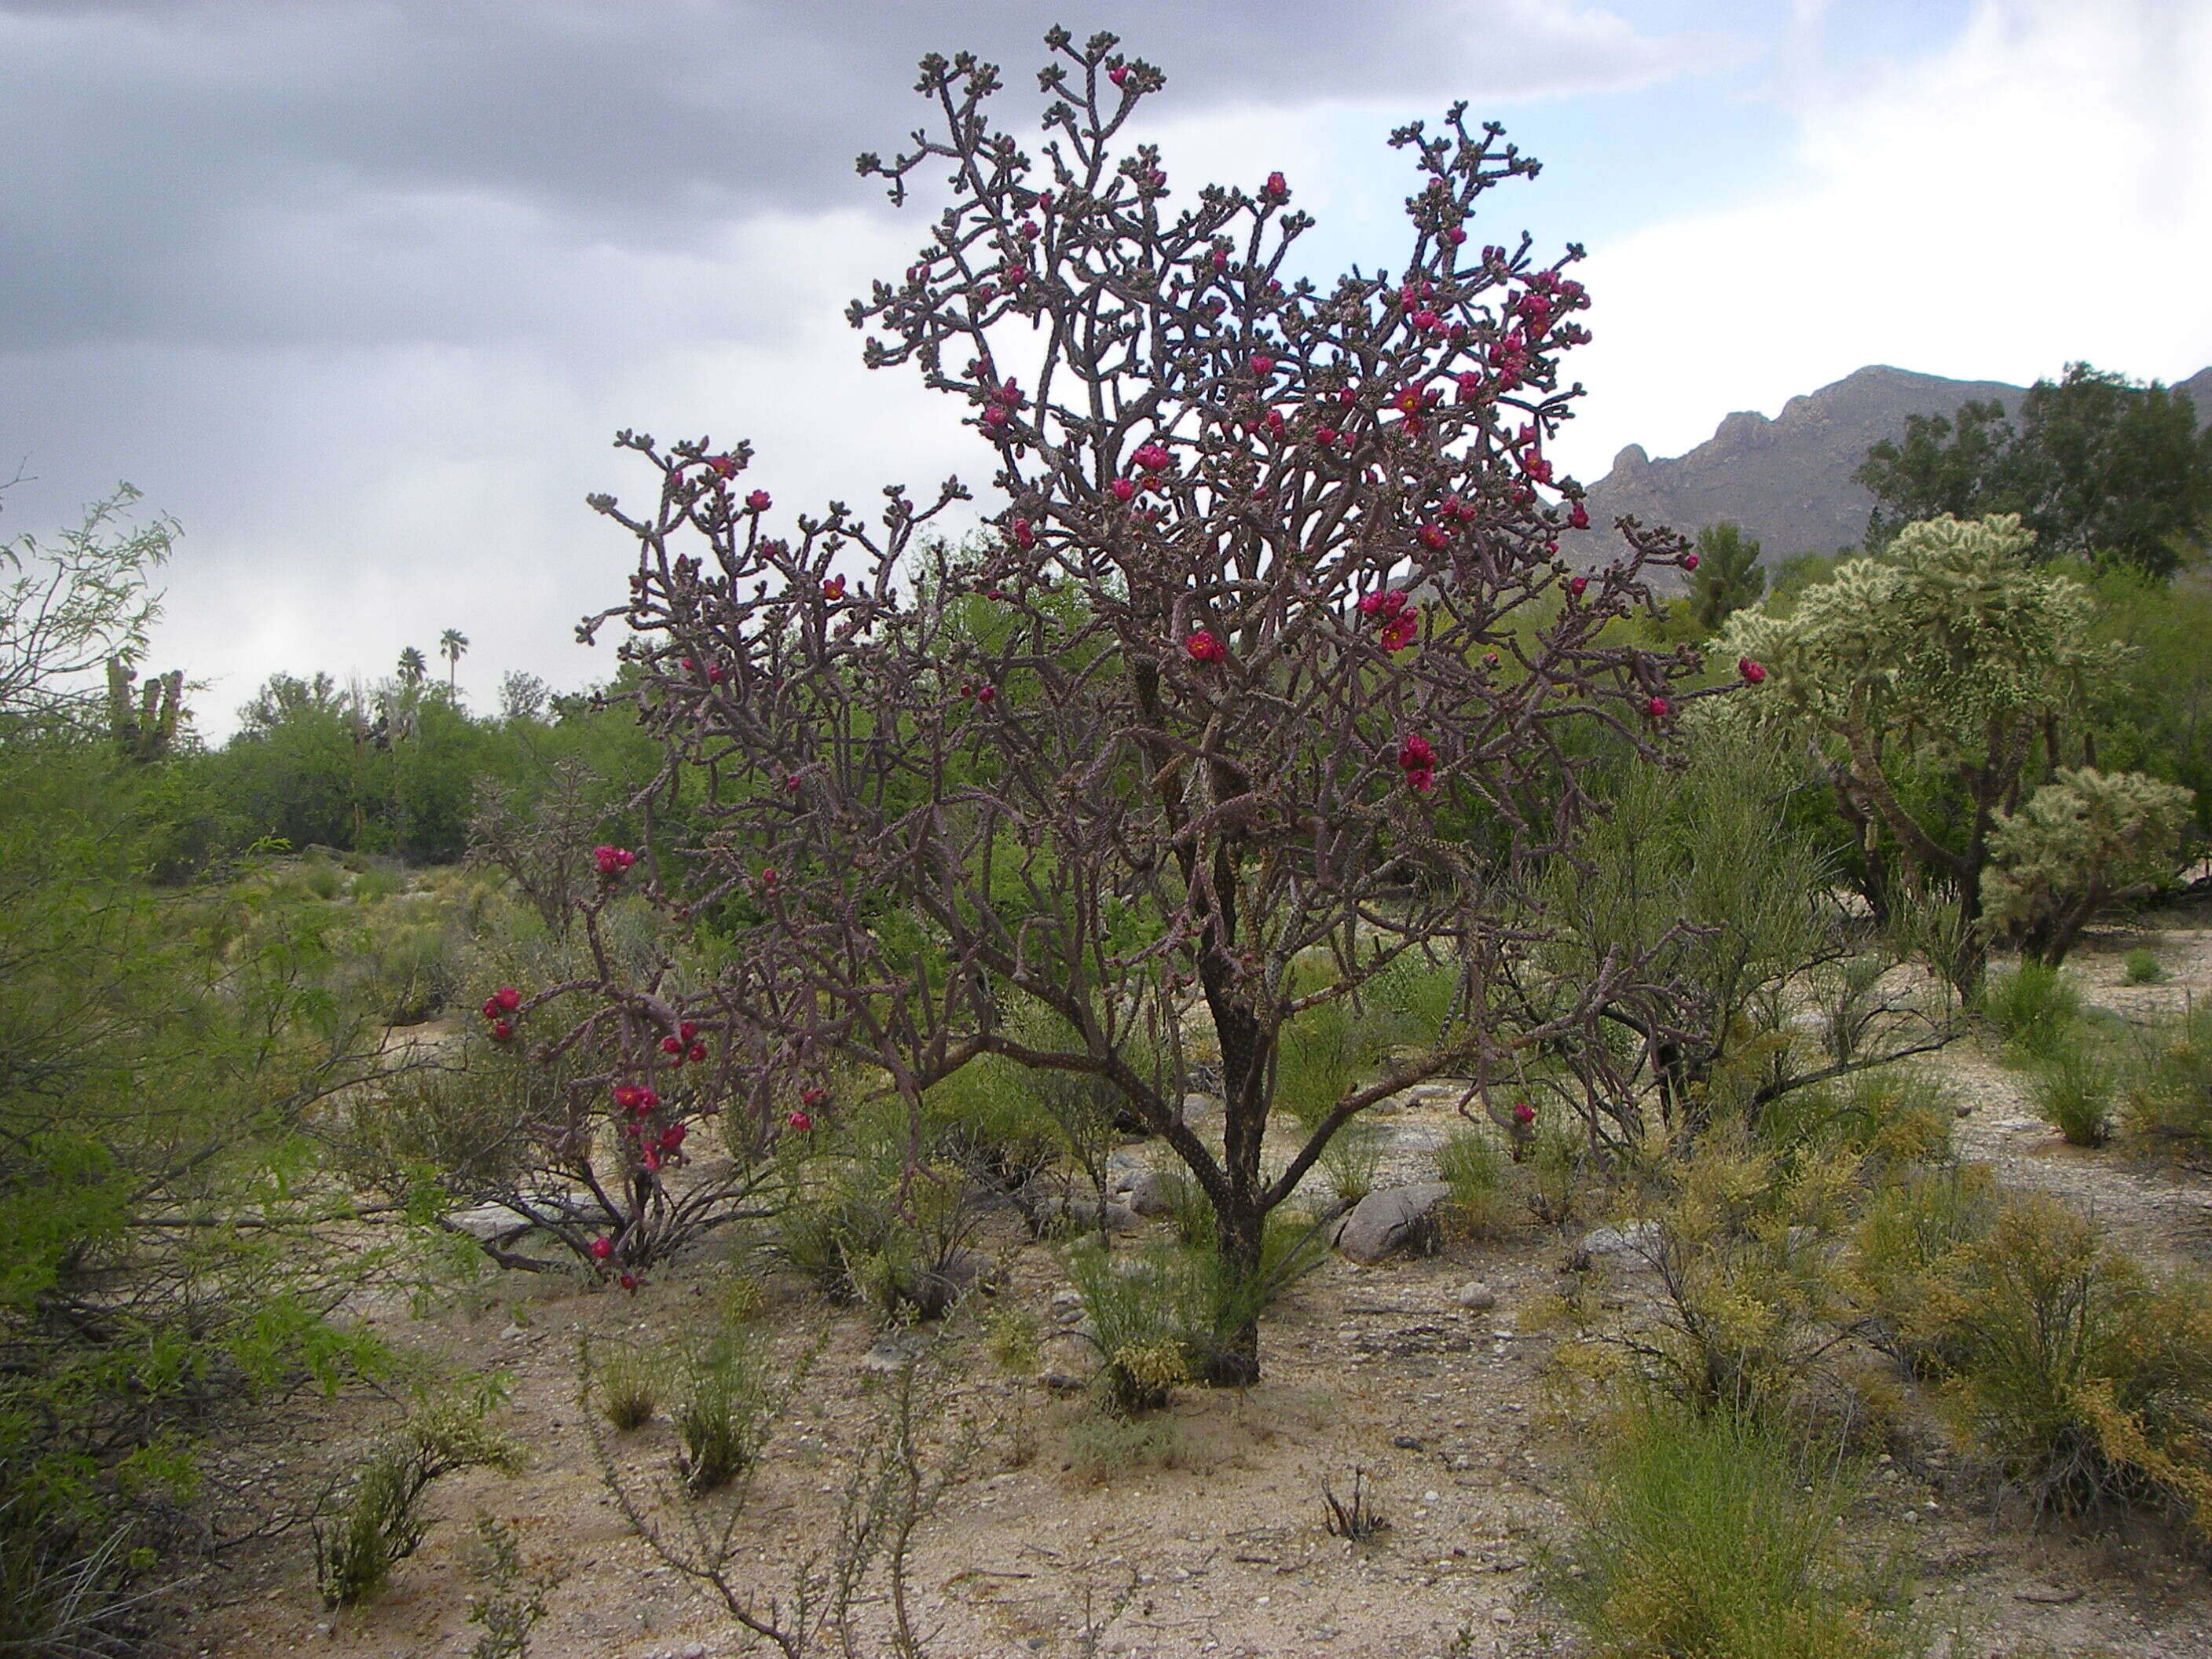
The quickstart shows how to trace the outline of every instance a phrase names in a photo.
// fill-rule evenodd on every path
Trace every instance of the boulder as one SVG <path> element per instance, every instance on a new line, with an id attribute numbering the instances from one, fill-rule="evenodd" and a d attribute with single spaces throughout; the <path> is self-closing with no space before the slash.
<path id="1" fill-rule="evenodd" d="M 1331 1242 L 1346 1259 L 1369 1266 L 1401 1253 L 1432 1254 L 1439 1241 L 1436 1210 L 1451 1196 L 1451 1187 L 1439 1181 L 1383 1189 L 1369 1194 L 1334 1225 Z"/>
<path id="2" fill-rule="evenodd" d="M 1138 1218 L 1164 1218 L 1176 1214 L 1178 1177 L 1164 1172 L 1146 1170 L 1131 1172 L 1118 1184 L 1113 1196 Z"/>
<path id="3" fill-rule="evenodd" d="M 1455 1304 L 1462 1310 L 1477 1312 L 1491 1310 L 1497 1305 L 1498 1298 L 1496 1292 L 1487 1285 L 1480 1281 L 1468 1281 L 1459 1288 L 1454 1297 Z"/>

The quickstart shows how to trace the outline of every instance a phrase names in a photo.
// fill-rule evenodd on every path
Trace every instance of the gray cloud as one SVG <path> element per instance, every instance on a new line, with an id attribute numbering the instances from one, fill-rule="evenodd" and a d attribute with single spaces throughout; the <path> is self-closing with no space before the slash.
<path id="1" fill-rule="evenodd" d="M 909 88 L 924 50 L 970 46 L 1004 64 L 1014 97 L 1045 55 L 1038 38 L 1057 9 L 1002 0 L 960 6 L 696 0 L 647 9 L 620 0 L 246 0 L 242 3 L 0 5 L 0 347 L 150 337 L 226 343 L 283 337 L 477 337 L 512 255 L 543 257 L 542 243 L 696 246 L 732 218 L 764 210 L 807 211 L 876 199 L 850 166 L 860 149 L 890 149 L 923 113 Z M 1628 83 L 1680 66 L 1686 43 L 1649 40 L 1607 14 L 1521 0 L 1481 5 L 1378 0 L 1296 8 L 1237 3 L 1158 9 L 1131 45 L 1172 70 L 1173 107 L 1185 114 L 1224 101 L 1279 105 L 1460 92 L 1495 98 Z"/>
<path id="2" fill-rule="evenodd" d="M 1009 119 L 1028 125 L 1043 29 L 1057 18 L 1082 34 L 1099 11 L 998 0 L 866 5 L 784 0 L 0 0 L 0 478 L 27 458 L 33 480 L 9 493 L 0 534 L 67 521 L 77 504 L 126 476 L 185 525 L 161 651 L 218 684 L 201 702 L 211 729 L 273 668 L 384 671 L 399 647 L 458 625 L 476 641 L 461 679 L 486 704 L 502 668 L 524 665 L 574 684 L 607 665 L 562 647 L 576 615 L 604 600 L 623 550 L 580 497 L 629 478 L 605 444 L 617 425 L 759 438 L 777 496 L 793 504 L 975 465 L 956 426 L 906 378 L 865 375 L 838 313 L 870 277 L 898 269 L 923 228 L 851 170 L 856 151 L 892 149 L 927 115 L 910 88 L 922 52 L 971 47 L 1006 66 Z M 1230 3 L 1151 9 L 1128 45 L 1170 71 L 1161 115 L 1178 124 L 1236 111 L 1243 125 L 1331 104 L 1477 102 L 1642 85 L 1695 63 L 1711 43 L 1686 33 L 1651 36 L 1603 10 L 1549 0 L 1344 0 L 1334 5 Z"/>

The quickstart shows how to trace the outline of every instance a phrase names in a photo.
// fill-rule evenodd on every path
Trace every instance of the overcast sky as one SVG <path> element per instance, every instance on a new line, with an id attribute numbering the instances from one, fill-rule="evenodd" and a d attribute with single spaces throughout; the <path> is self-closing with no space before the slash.
<path id="1" fill-rule="evenodd" d="M 621 596 L 630 550 L 581 501 L 587 490 L 643 493 L 639 471 L 608 447 L 615 428 L 757 442 L 756 479 L 792 505 L 990 471 L 974 439 L 908 370 L 864 372 L 844 303 L 907 264 L 927 227 L 852 172 L 856 151 L 894 149 L 924 112 L 909 88 L 921 52 L 973 47 L 1008 69 L 1005 107 L 1030 122 L 1044 27 L 1113 28 L 1170 76 L 1148 126 L 1179 185 L 1285 171 L 1318 225 L 1305 256 L 1314 276 L 1401 254 L 1406 173 L 1387 131 L 1462 97 L 1547 164 L 1541 179 L 1496 191 L 1477 239 L 1585 244 L 1595 343 L 1566 360 L 1589 392 L 1559 456 L 1593 481 L 1623 442 L 1680 453 L 1736 408 L 1765 410 L 1870 362 L 2024 383 L 2073 359 L 2172 381 L 2212 363 L 2212 8 L 2200 0 L 1623 0 L 1611 7 L 1540 0 L 1214 0 L 1181 7 L 781 0 L 0 0 L 0 477 L 25 474 L 0 504 L 0 536 L 56 530 L 120 478 L 183 526 L 153 667 L 188 670 L 202 730 L 220 737 L 259 681 L 276 670 L 374 677 L 450 626 L 471 639 L 459 683 L 480 709 L 514 667 L 574 687 L 612 668 L 572 641 L 576 618 Z"/>

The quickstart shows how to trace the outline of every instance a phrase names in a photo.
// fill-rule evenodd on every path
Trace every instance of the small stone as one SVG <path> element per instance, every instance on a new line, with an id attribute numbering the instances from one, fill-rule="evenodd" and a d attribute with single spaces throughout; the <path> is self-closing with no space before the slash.
<path id="1" fill-rule="evenodd" d="M 1463 1284 L 1455 1293 L 1454 1299 L 1459 1307 L 1468 1311 L 1486 1311 L 1494 1307 L 1498 1300 L 1495 1291 L 1485 1283 L 1476 1280 Z"/>

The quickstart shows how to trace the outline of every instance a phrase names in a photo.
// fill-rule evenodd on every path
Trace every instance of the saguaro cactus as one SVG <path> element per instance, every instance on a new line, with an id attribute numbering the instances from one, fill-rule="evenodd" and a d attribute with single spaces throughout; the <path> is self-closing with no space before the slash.
<path id="1" fill-rule="evenodd" d="M 118 750 L 127 759 L 149 764 L 166 757 L 173 740 L 180 714 L 183 679 L 180 669 L 149 678 L 133 692 L 137 676 L 123 657 L 111 657 L 107 663 L 109 727 Z"/>

